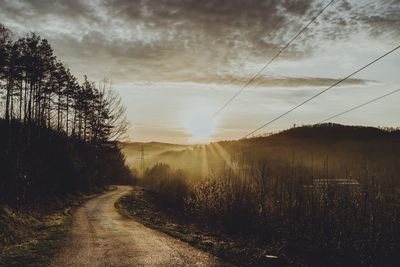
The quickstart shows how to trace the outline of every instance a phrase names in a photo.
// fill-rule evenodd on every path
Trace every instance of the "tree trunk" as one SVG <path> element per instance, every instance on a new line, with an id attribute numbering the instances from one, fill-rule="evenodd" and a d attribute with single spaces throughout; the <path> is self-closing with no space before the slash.
<path id="1" fill-rule="evenodd" d="M 12 87 L 12 80 L 13 79 L 9 78 L 6 87 L 6 103 L 5 114 L 5 118 L 6 122 L 9 122 L 10 120 L 10 102 Z"/>
<path id="2" fill-rule="evenodd" d="M 21 122 L 22 118 L 22 95 L 23 91 L 22 90 L 23 85 L 23 81 L 21 78 L 20 83 L 20 88 L 19 103 L 19 119 Z"/>
<path id="3" fill-rule="evenodd" d="M 69 111 L 69 96 L 67 93 L 66 106 L 66 133 L 68 137 L 69 129 L 69 124 L 68 120 L 70 119 L 68 117 L 69 113 L 68 115 Z"/>
<path id="4" fill-rule="evenodd" d="M 57 111 L 57 130 L 59 133 L 60 129 L 60 111 L 61 101 L 61 97 L 59 93 L 58 96 Z"/>

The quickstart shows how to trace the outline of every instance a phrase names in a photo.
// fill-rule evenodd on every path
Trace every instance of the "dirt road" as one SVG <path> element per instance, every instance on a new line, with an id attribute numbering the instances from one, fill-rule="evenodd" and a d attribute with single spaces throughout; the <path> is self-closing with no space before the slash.
<path id="1" fill-rule="evenodd" d="M 222 266 L 214 257 L 189 245 L 157 231 L 148 228 L 139 223 L 132 220 L 126 219 L 120 215 L 114 207 L 115 201 L 129 191 L 131 187 L 121 187 L 116 190 L 107 193 L 90 200 L 74 212 L 72 228 L 69 239 L 66 245 L 53 260 L 50 266 L 58 267 L 67 266 L 164 266 Z"/>

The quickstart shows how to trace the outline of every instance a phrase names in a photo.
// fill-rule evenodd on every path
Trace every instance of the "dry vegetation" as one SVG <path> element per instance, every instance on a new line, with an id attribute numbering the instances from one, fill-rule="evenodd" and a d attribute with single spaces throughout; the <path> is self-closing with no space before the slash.
<path id="1" fill-rule="evenodd" d="M 179 156 L 185 157 L 184 162 L 191 164 L 182 171 L 165 164 L 158 164 L 144 172 L 143 183 L 144 187 L 158 194 L 167 206 L 184 210 L 184 214 L 200 224 L 232 236 L 240 236 L 260 245 L 272 244 L 278 252 L 294 263 L 317 266 L 324 265 L 357 265 L 394 266 L 400 264 L 399 250 L 400 194 L 399 166 L 400 160 L 400 135 L 398 130 L 339 126 L 335 124 L 310 127 L 299 127 L 276 135 L 237 142 L 227 142 L 201 147 L 196 156 L 196 148 L 173 153 L 174 157 L 166 162 L 179 162 Z M 204 178 L 192 178 L 191 173 L 195 171 L 202 172 L 204 162 L 200 155 L 212 155 L 213 153 L 220 156 L 219 162 L 210 156 L 207 160 L 209 170 Z"/>

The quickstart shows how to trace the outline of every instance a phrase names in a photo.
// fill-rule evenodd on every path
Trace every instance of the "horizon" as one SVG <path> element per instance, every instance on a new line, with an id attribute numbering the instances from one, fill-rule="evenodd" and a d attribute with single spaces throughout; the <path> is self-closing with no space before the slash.
<path id="1" fill-rule="evenodd" d="M 152 0 L 135 2 L 98 0 L 65 2 L 61 1 L 4 1 L 0 1 L 2 23 L 20 37 L 32 31 L 49 40 L 57 56 L 63 59 L 79 80 L 83 79 L 82 73 L 86 73 L 91 80 L 100 81 L 105 78 L 111 79 L 125 106 L 130 124 L 127 140 L 135 142 L 148 142 L 152 141 L 179 144 L 192 144 L 237 139 L 267 121 L 287 110 L 366 64 L 396 46 L 400 36 L 400 4 L 391 0 L 358 2 L 354 1 L 336 1 L 281 55 L 249 86 L 214 119 L 213 114 L 323 7 L 329 1 L 303 1 L 271 2 L 257 1 L 239 2 L 209 1 L 204 4 L 196 1 L 168 1 L 161 3 Z M 273 132 L 283 130 L 294 124 L 312 124 L 337 113 L 396 89 L 400 81 L 396 71 L 400 66 L 399 55 L 397 51 L 389 56 L 296 111 L 259 132 Z M 369 126 L 397 127 L 399 110 L 397 94 L 331 121 L 336 123 Z"/>
<path id="2" fill-rule="evenodd" d="M 119 142 L 124 145 L 125 144 L 144 144 L 142 145 L 151 144 L 156 144 L 173 145 L 187 147 L 210 145 L 214 143 L 227 142 L 239 142 L 242 140 L 249 140 L 259 138 L 269 137 L 278 134 L 298 128 L 310 127 L 333 126 L 345 127 L 354 128 L 354 127 L 359 128 L 369 128 L 392 132 L 393 131 L 400 132 L 400 127 L 390 127 L 380 126 L 358 125 L 354 125 L 337 123 L 333 123 L 327 122 L 328 123 L 316 124 L 293 125 L 290 127 L 279 130 L 275 132 L 270 132 L 260 133 L 257 135 L 243 139 L 227 139 L 223 140 L 213 141 L 202 143 L 172 143 L 157 141 L 147 141 L 143 142 L 137 141 L 123 141 Z"/>

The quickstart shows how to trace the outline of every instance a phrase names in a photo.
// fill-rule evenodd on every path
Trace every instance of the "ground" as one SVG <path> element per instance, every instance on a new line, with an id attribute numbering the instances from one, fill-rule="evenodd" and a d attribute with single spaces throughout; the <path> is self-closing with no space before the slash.
<path id="1" fill-rule="evenodd" d="M 138 186 L 135 186 L 130 193 L 125 195 L 118 200 L 115 205 L 119 212 L 126 217 L 140 222 L 146 226 L 174 237 L 202 250 L 212 254 L 235 266 L 286 266 L 290 265 L 286 258 L 273 247 L 264 245 L 256 244 L 249 238 L 244 238 L 240 235 L 235 235 L 223 233 L 215 229 L 211 229 L 205 225 L 191 219 L 184 213 L 163 204 L 163 200 L 157 195 Z"/>
<path id="2" fill-rule="evenodd" d="M 87 202 L 75 211 L 73 218 L 71 233 L 66 244 L 59 252 L 53 260 L 50 265 L 58 267 L 65 266 L 221 266 L 225 265 L 215 257 L 201 250 L 192 247 L 186 243 L 178 240 L 160 232 L 148 228 L 134 220 L 128 219 L 118 213 L 113 204 L 121 197 L 129 192 L 131 188 L 127 186 L 120 186 L 115 190 L 92 199 Z"/>

